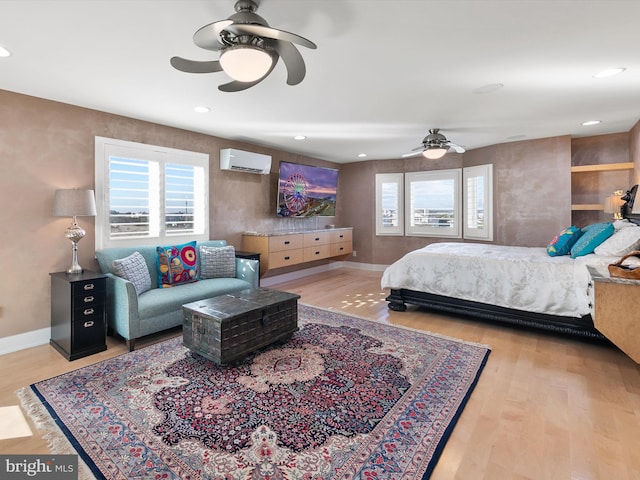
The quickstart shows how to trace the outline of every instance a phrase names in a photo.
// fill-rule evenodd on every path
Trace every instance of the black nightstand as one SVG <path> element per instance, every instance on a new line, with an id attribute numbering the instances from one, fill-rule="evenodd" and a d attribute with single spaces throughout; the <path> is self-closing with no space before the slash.
<path id="1" fill-rule="evenodd" d="M 106 275 L 86 271 L 80 274 L 68 274 L 64 272 L 51 273 L 51 335 L 50 344 L 60 353 L 70 361 L 102 351 L 106 350 Z"/>

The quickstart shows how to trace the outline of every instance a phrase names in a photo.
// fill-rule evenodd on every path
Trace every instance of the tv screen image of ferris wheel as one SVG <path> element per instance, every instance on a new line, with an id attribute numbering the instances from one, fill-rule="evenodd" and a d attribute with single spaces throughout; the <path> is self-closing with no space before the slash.
<path id="1" fill-rule="evenodd" d="M 338 170 L 329 168 L 298 164 L 287 162 L 280 162 L 278 189 L 277 217 L 300 218 L 318 216 L 335 216 L 337 192 Z"/>

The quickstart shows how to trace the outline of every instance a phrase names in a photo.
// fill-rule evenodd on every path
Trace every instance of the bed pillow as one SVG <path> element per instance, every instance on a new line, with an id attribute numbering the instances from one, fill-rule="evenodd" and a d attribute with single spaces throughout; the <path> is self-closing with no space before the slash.
<path id="1" fill-rule="evenodd" d="M 157 256 L 158 284 L 159 288 L 166 288 L 174 286 L 197 281 L 197 266 L 196 241 L 183 244 L 166 246 L 159 246 L 156 248 Z"/>
<path id="2" fill-rule="evenodd" d="M 139 295 L 151 289 L 151 280 L 148 267 L 143 256 L 139 252 L 135 252 L 127 257 L 114 260 L 112 266 L 112 270 L 115 275 L 129 281 L 134 285 L 137 295 Z"/>
<path id="3" fill-rule="evenodd" d="M 582 234 L 581 229 L 575 226 L 570 226 L 554 237 L 547 247 L 547 253 L 551 256 L 560 256 L 569 254 L 574 244 L 575 244 Z"/>
<path id="4" fill-rule="evenodd" d="M 204 279 L 217 278 L 235 278 L 236 272 L 235 250 L 233 246 L 217 247 L 206 246 L 202 245 L 199 252 L 200 256 L 200 278 Z"/>
<path id="5" fill-rule="evenodd" d="M 640 227 L 630 228 L 625 227 L 614 232 L 614 234 L 597 247 L 595 248 L 594 253 L 598 255 L 611 256 L 622 256 L 627 254 L 634 250 L 640 249 Z"/>
<path id="6" fill-rule="evenodd" d="M 615 230 L 612 223 L 608 222 L 606 223 L 593 224 L 583 228 L 581 236 L 571 249 L 571 257 L 575 258 L 593 253 L 596 247 L 612 236 Z"/>

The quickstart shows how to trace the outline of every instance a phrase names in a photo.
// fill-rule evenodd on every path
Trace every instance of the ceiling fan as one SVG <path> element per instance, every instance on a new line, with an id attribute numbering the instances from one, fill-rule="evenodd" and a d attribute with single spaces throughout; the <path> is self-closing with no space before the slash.
<path id="1" fill-rule="evenodd" d="M 402 155 L 402 157 L 408 157 L 420 154 L 429 159 L 437 159 L 442 157 L 447 153 L 452 150 L 458 153 L 464 153 L 465 149 L 462 147 L 449 141 L 444 135 L 440 133 L 438 128 L 429 129 L 429 134 L 422 140 L 422 145 L 412 150 L 417 153 L 411 153 Z"/>
<path id="2" fill-rule="evenodd" d="M 317 46 L 309 40 L 296 34 L 270 27 L 265 19 L 257 14 L 258 4 L 253 0 L 238 0 L 235 4 L 235 13 L 226 19 L 203 26 L 194 33 L 193 40 L 196 45 L 204 49 L 220 52 L 219 60 L 209 61 L 196 61 L 175 56 L 170 59 L 171 65 L 178 70 L 189 73 L 211 73 L 223 71 L 233 78 L 232 82 L 220 85 L 218 89 L 225 92 L 232 92 L 244 90 L 253 86 L 260 82 L 270 74 L 280 57 L 287 68 L 287 85 L 298 85 L 305 77 L 306 69 L 303 57 L 293 43 L 313 49 Z"/>

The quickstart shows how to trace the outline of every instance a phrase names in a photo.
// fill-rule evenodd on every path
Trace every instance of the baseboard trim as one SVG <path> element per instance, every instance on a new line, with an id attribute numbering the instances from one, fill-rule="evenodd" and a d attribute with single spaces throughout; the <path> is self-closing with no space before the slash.
<path id="1" fill-rule="evenodd" d="M 45 328 L 28 332 L 7 337 L 0 338 L 0 355 L 2 355 L 37 346 L 48 344 L 51 336 L 51 327 Z"/>

